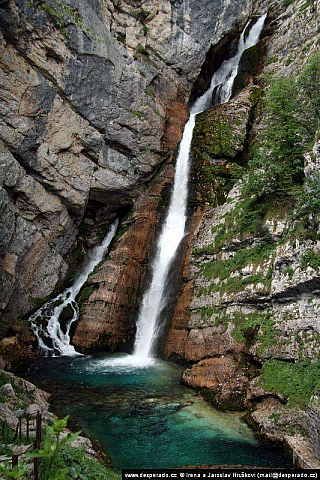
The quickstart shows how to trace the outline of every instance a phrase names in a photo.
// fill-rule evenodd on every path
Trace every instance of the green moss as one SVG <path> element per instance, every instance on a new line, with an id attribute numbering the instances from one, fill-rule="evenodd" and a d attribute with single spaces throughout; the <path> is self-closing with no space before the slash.
<path id="1" fill-rule="evenodd" d="M 277 63 L 278 61 L 278 57 L 276 56 L 274 56 L 270 58 L 266 63 L 266 65 L 270 65 L 274 63 Z"/>
<path id="2" fill-rule="evenodd" d="M 107 234 L 108 230 L 109 232 L 110 224 L 104 224 L 99 226 L 99 230 L 98 234 L 99 242 L 101 243 Z"/>
<path id="3" fill-rule="evenodd" d="M 255 285 L 259 283 L 263 285 L 263 291 L 260 291 L 260 293 L 270 294 L 272 275 L 272 270 L 270 267 L 267 274 L 265 277 L 261 273 L 244 277 L 242 276 L 234 276 L 229 278 L 225 281 L 221 283 L 219 282 L 215 282 L 211 283 L 208 287 L 199 287 L 196 293 L 196 296 L 199 297 L 203 295 L 208 295 L 214 292 L 220 292 L 221 295 L 225 294 L 229 294 L 236 293 L 240 291 L 245 289 L 249 285 Z"/>
<path id="4" fill-rule="evenodd" d="M 303 255 L 301 260 L 300 267 L 303 269 L 309 266 L 316 270 L 320 270 L 320 253 L 316 253 L 315 251 L 310 249 Z"/>
<path id="5" fill-rule="evenodd" d="M 136 117 L 140 119 L 144 118 L 147 116 L 143 113 L 135 110 L 129 110 L 130 113 Z"/>
<path id="6" fill-rule="evenodd" d="M 273 412 L 270 416 L 277 424 L 282 414 L 282 412 L 276 411 L 278 412 Z"/>
<path id="7" fill-rule="evenodd" d="M 234 312 L 232 315 L 232 322 L 235 326 L 232 333 L 235 339 L 239 342 L 243 342 L 247 338 L 252 337 L 256 337 L 257 332 L 261 327 L 262 333 L 259 337 L 260 342 L 263 338 L 270 330 L 273 326 L 273 322 L 272 318 L 270 314 L 258 314 L 260 313 L 245 314 L 241 312 Z"/>
<path id="8" fill-rule="evenodd" d="M 94 290 L 95 290 L 93 286 L 90 286 L 83 288 L 80 293 L 79 299 L 79 303 L 84 303 L 88 301 Z"/>
<path id="9" fill-rule="evenodd" d="M 210 156 L 226 156 L 233 157 L 234 153 L 234 134 L 232 126 L 228 124 L 226 119 L 221 115 L 212 110 L 201 113 L 198 115 L 196 125 L 194 131 L 195 147 L 206 153 Z"/>
<path id="10" fill-rule="evenodd" d="M 118 34 L 116 37 L 116 39 L 120 42 L 124 44 L 126 44 L 126 36 L 123 34 Z"/>
<path id="11" fill-rule="evenodd" d="M 235 238 L 239 237 L 242 239 L 251 235 L 269 237 L 269 233 L 264 224 L 264 220 L 267 214 L 269 205 L 266 203 L 257 202 L 255 198 L 250 198 L 241 202 L 225 215 L 225 223 L 222 225 L 215 238 L 215 248 L 217 252 L 223 246 L 231 241 Z"/>
<path id="12" fill-rule="evenodd" d="M 77 9 L 61 1 L 57 0 L 50 0 L 50 2 L 44 3 L 39 5 L 34 2 L 29 2 L 29 6 L 36 6 L 50 16 L 50 17 L 57 26 L 62 34 L 67 38 L 71 37 L 65 29 L 65 27 L 70 21 L 85 32 L 85 33 L 90 35 L 92 39 L 101 42 L 102 40 L 99 36 L 95 35 L 91 30 L 84 22 Z"/>
<path id="13" fill-rule="evenodd" d="M 9 374 L 8 374 L 4 371 L 0 370 L 0 387 L 1 387 L 7 383 L 12 383 L 10 382 L 10 378 Z"/>
<path id="14" fill-rule="evenodd" d="M 228 280 L 220 285 L 220 287 L 214 284 L 214 290 L 220 290 L 221 295 L 225 293 L 229 294 L 238 292 L 244 289 L 249 285 L 255 285 L 261 283 L 264 287 L 264 293 L 269 294 L 271 286 L 270 269 L 266 277 L 264 277 L 261 273 L 254 275 L 243 277 L 242 276 L 229 278 Z"/>
<path id="15" fill-rule="evenodd" d="M 124 226 L 120 229 L 119 230 L 114 238 L 114 240 L 115 242 L 119 240 L 124 234 L 124 233 L 128 231 L 129 227 L 129 225 L 126 225 Z"/>
<path id="16" fill-rule="evenodd" d="M 201 204 L 206 203 L 214 206 L 222 204 L 226 201 L 227 196 L 239 175 L 240 166 L 233 162 L 233 160 L 217 160 L 217 157 L 234 156 L 234 142 L 232 132 L 233 128 L 222 121 L 212 118 L 212 111 L 209 111 L 209 117 L 205 116 L 206 112 L 200 115 L 200 120 L 197 120 L 195 131 L 193 146 L 193 150 L 194 160 L 192 164 L 191 176 L 193 180 L 194 189 L 197 193 L 197 202 Z"/>
<path id="17" fill-rule="evenodd" d="M 144 25 L 149 14 L 147 11 L 142 8 L 141 8 L 136 16 L 137 19 Z"/>
<path id="18" fill-rule="evenodd" d="M 307 9 L 307 8 L 315 3 L 315 0 L 308 0 L 300 7 L 300 11 L 303 11 Z"/>
<path id="19" fill-rule="evenodd" d="M 216 251 L 215 245 L 211 244 L 207 245 L 206 246 L 193 249 L 193 255 L 196 256 L 200 256 L 204 254 L 214 254 Z"/>
<path id="20" fill-rule="evenodd" d="M 275 249 L 276 243 L 263 243 L 250 249 L 239 249 L 234 256 L 229 259 L 225 260 L 204 263 L 200 267 L 203 276 L 207 278 L 217 277 L 221 280 L 228 278 L 234 272 L 243 268 L 249 264 L 259 264 L 269 259 Z"/>
<path id="21" fill-rule="evenodd" d="M 155 92 L 152 88 L 148 86 L 147 88 L 146 86 L 145 93 L 149 96 L 150 96 L 154 98 L 155 96 Z"/>
<path id="22" fill-rule="evenodd" d="M 265 362 L 262 369 L 261 384 L 267 390 L 277 394 L 281 394 L 288 398 L 288 402 L 287 407 L 297 407 L 306 408 L 314 391 L 319 388 L 320 368 L 320 362 L 312 363 L 308 362 L 298 363 L 294 364 L 274 359 L 270 359 Z"/>
<path id="23" fill-rule="evenodd" d="M 136 48 L 135 52 L 135 56 L 139 54 L 146 57 L 149 57 L 149 53 L 147 49 L 140 44 L 138 44 L 138 46 Z"/>
<path id="24" fill-rule="evenodd" d="M 216 310 L 215 308 L 210 306 L 205 306 L 207 307 L 201 307 L 200 313 L 201 311 L 201 319 L 203 320 L 209 318 L 214 314 Z"/>
<path id="25" fill-rule="evenodd" d="M 294 275 L 294 271 L 292 267 L 287 268 L 284 272 L 286 274 L 288 274 L 290 279 L 292 279 Z"/>

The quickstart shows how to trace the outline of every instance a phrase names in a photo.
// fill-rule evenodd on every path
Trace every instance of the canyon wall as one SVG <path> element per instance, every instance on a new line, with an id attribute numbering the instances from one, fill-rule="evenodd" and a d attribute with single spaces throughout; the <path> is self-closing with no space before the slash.
<path id="1" fill-rule="evenodd" d="M 1 321 L 0 336 L 5 338 L 2 353 L 22 342 L 31 343 L 23 319 L 66 283 L 88 247 L 98 243 L 112 220 L 134 206 L 135 211 L 141 211 L 146 186 L 164 162 L 170 162 L 186 119 L 189 93 L 205 59 L 207 51 L 219 42 L 228 31 L 235 34 L 250 14 L 251 2 L 247 0 L 209 2 L 198 0 L 175 2 L 141 1 L 135 2 L 117 1 L 77 2 L 7 0 L 1 3 L 1 166 Z M 139 254 L 142 262 L 151 238 L 139 228 L 133 227 L 142 238 L 143 252 Z M 133 275 L 123 274 L 127 297 L 134 297 L 135 286 L 130 290 Z M 116 269 L 130 269 L 123 258 Z M 152 217 L 154 210 L 150 210 L 142 215 Z M 139 267 L 134 276 L 139 285 Z M 97 300 L 101 311 L 101 298 Z"/>
<path id="2" fill-rule="evenodd" d="M 198 115 L 193 142 L 192 201 L 197 210 L 197 222 L 189 236 L 189 245 L 183 274 L 184 282 L 172 320 L 163 354 L 166 358 L 190 364 L 181 376 L 184 383 L 198 389 L 219 408 L 252 410 L 252 419 L 269 439 L 286 442 L 296 453 L 299 465 L 320 467 L 313 455 L 319 456 L 319 446 L 314 447 L 314 434 L 320 411 L 314 412 L 315 399 L 311 402 L 309 413 L 301 398 L 294 406 L 286 386 L 289 382 L 297 395 L 317 387 L 316 373 L 304 383 L 300 379 L 318 368 L 320 329 L 319 216 L 310 210 L 304 225 L 294 217 L 294 207 L 289 194 L 274 195 L 267 201 L 255 203 L 255 197 L 242 194 L 248 172 L 247 165 L 257 154 L 257 149 L 266 128 L 267 118 L 265 99 L 273 79 L 281 77 L 297 77 L 317 49 L 316 2 L 272 2 L 260 44 L 244 54 L 234 88 L 235 96 L 227 103 Z M 305 182 L 317 181 L 320 163 L 319 144 L 313 133 L 313 141 L 305 151 L 304 168 Z M 270 5 L 263 2 L 257 2 L 255 13 L 261 13 Z M 319 182 L 314 192 L 315 199 L 320 197 Z M 279 375 L 278 386 L 275 379 Z"/>

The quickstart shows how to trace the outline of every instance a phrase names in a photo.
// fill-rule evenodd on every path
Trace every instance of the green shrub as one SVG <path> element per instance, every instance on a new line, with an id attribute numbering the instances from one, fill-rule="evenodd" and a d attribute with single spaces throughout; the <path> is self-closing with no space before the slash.
<path id="1" fill-rule="evenodd" d="M 265 362 L 262 370 L 261 383 L 266 390 L 273 392 L 277 394 L 281 394 L 288 398 L 288 407 L 297 407 L 306 408 L 314 391 L 319 386 L 320 372 L 320 362 L 313 363 L 307 362 L 293 364 L 279 360 L 271 359 Z"/>
<path id="2" fill-rule="evenodd" d="M 143 113 L 135 110 L 129 110 L 130 113 L 137 118 L 142 119 L 146 117 L 147 116 Z"/>
<path id="3" fill-rule="evenodd" d="M 66 434 L 66 430 L 68 417 L 59 420 L 58 418 L 54 416 L 54 421 L 52 426 L 47 425 L 45 429 L 46 432 L 40 449 L 29 454 L 29 458 L 40 458 L 40 476 L 41 480 L 62 480 L 67 479 L 96 480 L 103 480 L 107 479 L 114 480 L 118 479 L 119 475 L 102 465 L 94 461 L 87 458 L 82 450 L 78 448 L 74 448 L 70 445 L 78 436 L 80 432 Z"/>
<path id="4" fill-rule="evenodd" d="M 308 265 L 312 267 L 313 269 L 318 270 L 320 269 L 320 253 L 316 253 L 316 252 L 310 249 L 302 256 L 300 267 L 303 269 L 307 267 Z"/>
<path id="5" fill-rule="evenodd" d="M 6 462 L 0 463 L 0 471 L 1 479 L 5 480 L 14 479 L 18 480 L 26 478 L 25 475 L 27 471 L 26 465 L 24 462 L 20 462 L 18 466 L 16 466 L 11 469 L 9 462 L 5 461 Z"/>
<path id="6" fill-rule="evenodd" d="M 60 457 L 62 463 L 70 468 L 69 473 L 69 479 L 98 480 L 116 480 L 120 479 L 120 475 L 95 461 L 90 459 L 86 457 L 83 451 L 77 448 L 73 448 L 69 446 L 67 446 L 62 449 Z"/>

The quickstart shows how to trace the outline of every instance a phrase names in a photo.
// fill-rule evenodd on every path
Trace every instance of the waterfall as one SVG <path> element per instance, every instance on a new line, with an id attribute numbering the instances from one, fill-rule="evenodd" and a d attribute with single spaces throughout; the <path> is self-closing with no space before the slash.
<path id="1" fill-rule="evenodd" d="M 71 326 L 79 317 L 79 308 L 75 300 L 77 296 L 93 270 L 102 260 L 116 232 L 118 225 L 118 219 L 116 219 L 111 226 L 101 245 L 94 248 L 88 255 L 84 263 L 83 271 L 78 274 L 72 286 L 68 288 L 56 297 L 47 302 L 30 317 L 30 326 L 37 339 L 40 349 L 45 356 L 54 356 L 57 354 L 70 356 L 79 354 L 70 343 L 70 330 Z M 59 320 L 62 313 L 66 307 L 70 307 L 72 311 L 72 316 L 65 327 L 65 332 L 63 331 Z M 45 339 L 47 339 L 52 343 L 52 347 L 46 346 Z"/>
<path id="2" fill-rule="evenodd" d="M 146 364 L 153 356 L 154 343 L 158 335 L 159 327 L 157 323 L 158 318 L 166 303 L 165 293 L 165 284 L 170 266 L 182 239 L 185 234 L 186 214 L 188 190 L 188 179 L 190 166 L 189 157 L 196 115 L 200 113 L 211 106 L 213 90 L 219 85 L 219 103 L 226 103 L 231 97 L 234 80 L 237 74 L 240 61 L 243 52 L 257 43 L 266 17 L 266 13 L 254 24 L 246 38 L 247 23 L 240 37 L 236 54 L 231 58 L 223 62 L 221 66 L 213 75 L 209 89 L 200 97 L 196 101 L 191 109 L 189 119 L 185 127 L 180 145 L 177 161 L 172 195 L 169 208 L 157 245 L 157 252 L 152 267 L 152 277 L 150 286 L 144 295 L 137 323 L 137 330 L 131 363 Z"/>

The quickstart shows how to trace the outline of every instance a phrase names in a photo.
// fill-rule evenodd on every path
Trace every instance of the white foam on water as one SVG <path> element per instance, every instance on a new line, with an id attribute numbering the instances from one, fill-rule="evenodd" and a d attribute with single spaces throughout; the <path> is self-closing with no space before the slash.
<path id="1" fill-rule="evenodd" d="M 30 317 L 30 326 L 37 339 L 40 349 L 44 356 L 67 355 L 69 356 L 80 355 L 70 343 L 70 330 L 71 326 L 79 317 L 79 309 L 75 299 L 86 282 L 90 274 L 103 258 L 116 232 L 118 225 L 118 219 L 116 219 L 111 226 L 101 245 L 94 248 L 89 254 L 85 262 L 83 270 L 77 276 L 72 286 L 68 288 L 56 297 L 47 302 Z M 72 308 L 72 316 L 65 328 L 65 332 L 63 331 L 59 320 L 61 314 L 66 307 Z M 45 338 L 51 339 L 52 347 L 48 346 L 45 342 Z"/>

